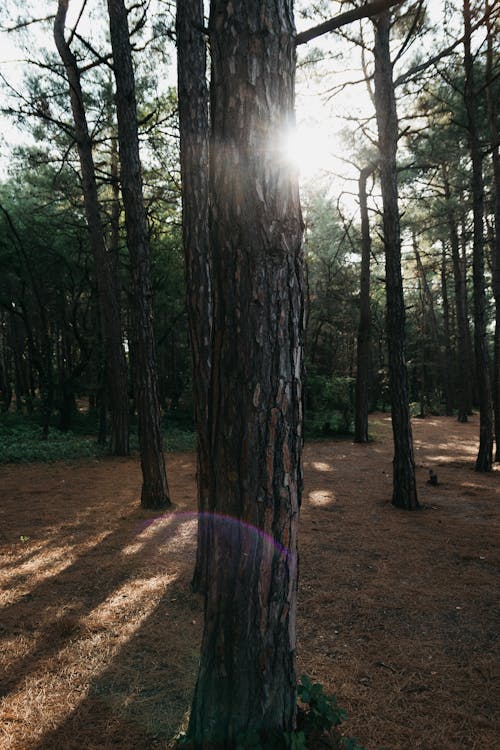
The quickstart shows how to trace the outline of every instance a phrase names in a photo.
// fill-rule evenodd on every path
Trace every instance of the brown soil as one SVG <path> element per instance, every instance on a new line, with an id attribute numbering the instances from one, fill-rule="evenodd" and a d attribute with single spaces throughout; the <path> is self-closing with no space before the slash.
<path id="1" fill-rule="evenodd" d="M 426 509 L 412 514 L 391 507 L 391 428 L 387 415 L 374 415 L 370 426 L 377 440 L 365 446 L 344 442 L 309 443 L 305 451 L 305 488 L 300 535 L 299 668 L 333 692 L 350 716 L 344 730 L 372 750 L 382 746 L 395 750 L 496 750 L 500 747 L 498 659 L 498 599 L 500 491 L 498 470 L 486 476 L 473 472 L 478 419 L 464 425 L 443 417 L 414 422 L 420 498 Z M 192 454 L 168 456 L 169 481 L 177 511 L 156 519 L 138 508 L 140 473 L 137 457 L 68 463 L 1 467 L 0 747 L 4 750 L 141 750 L 170 747 L 175 734 L 185 723 L 195 678 L 202 621 L 202 602 L 188 589 L 195 553 L 195 468 Z M 426 484 L 429 466 L 439 473 L 437 487 Z"/>

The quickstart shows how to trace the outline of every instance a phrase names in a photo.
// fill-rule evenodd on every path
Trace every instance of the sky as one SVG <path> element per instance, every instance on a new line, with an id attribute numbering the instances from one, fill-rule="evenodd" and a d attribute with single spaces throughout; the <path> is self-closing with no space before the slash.
<path id="1" fill-rule="evenodd" d="M 297 127 L 295 133 L 283 135 L 285 148 L 300 171 L 302 185 L 325 185 L 331 194 L 337 198 L 341 194 L 349 210 L 354 210 L 356 203 L 353 193 L 356 187 L 357 170 L 345 160 L 350 153 L 343 139 L 342 132 L 346 125 L 344 117 L 350 115 L 369 117 L 374 113 L 365 84 L 345 85 L 350 81 L 359 79 L 359 54 L 357 50 L 349 53 L 347 44 L 340 44 L 338 35 L 330 34 L 300 48 L 296 96 L 296 111 Z M 24 67 L 21 61 L 23 54 L 15 45 L 15 35 L 0 32 L 0 73 L 16 86 L 20 85 Z M 11 146 L 26 141 L 27 136 L 12 126 L 10 121 L 2 118 L 2 140 L 0 144 L 0 177 L 5 177 Z M 321 80 L 311 65 L 303 64 L 303 59 L 313 48 L 324 54 L 338 53 L 339 58 L 322 63 L 322 69 L 330 72 Z M 33 47 L 44 46 L 52 47 L 53 43 L 50 32 L 43 33 L 35 32 Z M 47 4 L 32 0 L 35 15 L 44 15 L 49 5 L 55 7 L 56 3 Z M 81 31 L 90 36 L 97 31 L 95 21 L 92 25 L 82 18 Z M 431 15 L 436 16 L 442 0 L 430 0 Z M 297 13 L 297 23 L 299 30 L 315 24 L 310 20 L 302 20 Z M 73 22 L 80 2 L 71 2 L 69 21 Z M 175 80 L 175 69 L 172 64 L 168 75 L 171 81 Z M 338 3 L 332 2 L 332 16 L 338 12 Z M 332 98 L 331 91 L 334 87 L 340 91 Z"/>

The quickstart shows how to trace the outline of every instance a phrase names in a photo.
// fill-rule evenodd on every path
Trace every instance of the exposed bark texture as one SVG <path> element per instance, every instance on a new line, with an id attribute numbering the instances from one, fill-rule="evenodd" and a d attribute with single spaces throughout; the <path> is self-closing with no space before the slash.
<path id="1" fill-rule="evenodd" d="M 153 320 L 149 238 L 143 195 L 136 108 L 135 83 L 128 26 L 127 12 L 123 0 L 108 0 L 108 8 L 115 80 L 122 195 L 132 276 L 133 298 L 135 361 L 135 395 L 138 414 L 138 426 L 143 482 L 140 502 L 144 508 L 159 509 L 170 506 L 162 442 L 160 405 L 158 388 Z"/>
<path id="2" fill-rule="evenodd" d="M 206 589 L 207 531 L 206 514 L 210 482 L 210 467 L 209 396 L 212 368 L 212 298 L 208 227 L 208 140 L 209 136 L 208 113 L 208 89 L 206 81 L 206 47 L 203 32 L 203 0 L 185 0 L 177 3 L 176 22 L 180 148 L 183 212 L 183 236 L 186 282 L 186 296 L 192 356 L 194 414 L 197 436 L 198 539 L 196 564 L 192 584 L 193 591 L 202 591 Z"/>
<path id="3" fill-rule="evenodd" d="M 471 13 L 469 0 L 464 0 L 463 8 L 464 26 L 464 57 L 465 85 L 464 96 L 467 115 L 469 146 L 472 165 L 471 188 L 473 204 L 473 281 L 474 303 L 474 344 L 476 363 L 476 371 L 480 416 L 480 444 L 475 466 L 477 471 L 488 471 L 492 470 L 493 446 L 493 411 L 489 356 L 487 342 L 485 281 L 484 270 L 484 235 L 483 231 L 484 211 L 484 190 L 482 170 L 482 156 L 477 123 L 477 106 L 474 82 L 474 65 L 471 50 Z"/>
<path id="4" fill-rule="evenodd" d="M 129 455 L 129 423 L 127 377 L 127 367 L 123 344 L 119 308 L 111 271 L 110 262 L 105 245 L 92 150 L 92 140 L 89 132 L 83 100 L 83 95 L 78 64 L 65 38 L 65 22 L 69 0 L 59 0 L 57 12 L 54 23 L 54 37 L 57 49 L 64 65 L 69 85 L 69 91 L 74 124 L 74 132 L 77 145 L 80 163 L 85 210 L 95 268 L 101 324 L 103 333 L 107 388 L 110 408 L 110 452 L 114 455 Z"/>
<path id="5" fill-rule="evenodd" d="M 213 275 L 214 339 L 210 419 L 212 454 L 208 531 L 210 540 L 201 660 L 188 731 L 195 746 L 235 748 L 237 736 L 252 732 L 291 731 L 295 725 L 296 699 L 295 630 L 297 558 L 297 525 L 302 485 L 301 464 L 302 431 L 303 283 L 302 225 L 297 180 L 280 151 L 280 137 L 293 120 L 295 55 L 292 0 L 212 0 L 209 29 L 212 60 L 211 103 L 212 127 L 210 158 L 210 243 Z"/>
<path id="6" fill-rule="evenodd" d="M 496 446 L 495 457 L 496 462 L 500 462 L 500 163 L 498 121 L 498 109 L 497 100 L 494 89 L 495 78 L 494 69 L 494 45 L 495 31 L 498 32 L 499 20 L 499 11 L 495 14 L 493 5 L 487 0 L 486 5 L 487 43 L 486 87 L 493 173 L 492 189 L 494 222 L 493 243 L 493 292 L 495 303 L 494 369 L 493 374 L 493 396 L 495 427 L 495 442 Z"/>
<path id="7" fill-rule="evenodd" d="M 412 433 L 409 409 L 407 368 L 405 358 L 405 313 L 401 266 L 401 245 L 396 160 L 398 125 L 390 55 L 390 13 L 386 10 L 375 22 L 375 98 L 379 142 L 381 186 L 383 202 L 383 228 L 386 266 L 386 282 L 387 314 L 386 321 L 389 356 L 389 372 L 391 396 L 391 409 L 395 451 L 393 465 L 393 504 L 397 507 L 412 510 L 419 507 L 416 488 Z"/>
<path id="8" fill-rule="evenodd" d="M 371 317 L 370 294 L 370 274 L 371 242 L 366 188 L 367 180 L 374 170 L 374 165 L 361 169 L 358 185 L 361 225 L 361 263 L 360 286 L 360 312 L 357 341 L 357 365 L 355 399 L 355 442 L 363 443 L 368 442 L 368 418 L 370 366 L 371 362 Z"/>

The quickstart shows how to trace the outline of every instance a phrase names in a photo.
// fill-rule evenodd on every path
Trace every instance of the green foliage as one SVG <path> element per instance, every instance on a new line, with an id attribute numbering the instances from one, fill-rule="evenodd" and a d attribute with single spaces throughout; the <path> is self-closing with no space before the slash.
<path id="1" fill-rule="evenodd" d="M 359 287 L 359 258 L 348 239 L 345 228 L 339 220 L 338 211 L 330 199 L 318 191 L 307 196 L 304 206 L 306 217 L 306 236 L 305 251 L 308 285 L 307 348 L 309 360 L 317 373 L 326 376 L 333 374 L 341 376 L 350 373 L 353 365 L 352 354 L 354 350 L 357 331 Z"/>
<path id="2" fill-rule="evenodd" d="M 354 378 L 337 376 L 325 376 L 312 372 L 308 372 L 305 383 L 306 404 L 305 419 L 305 427 L 306 435 L 315 437 L 326 436 L 333 434 L 349 434 L 352 430 L 354 411 Z"/>
<path id="3" fill-rule="evenodd" d="M 163 434 L 164 438 L 164 448 L 167 452 L 182 451 L 192 451 L 195 449 L 196 441 L 195 433 L 191 430 L 182 429 L 173 426 L 166 428 Z"/>
<path id="4" fill-rule="evenodd" d="M 41 440 L 41 427 L 35 422 L 25 417 L 21 419 L 10 415 L 0 420 L 0 463 L 52 462 L 62 460 L 70 460 L 87 457 L 94 457 L 104 455 L 104 450 L 96 444 L 93 439 L 51 429 L 47 440 Z"/>
<path id="5" fill-rule="evenodd" d="M 342 745 L 345 750 L 365 750 L 364 746 L 358 743 L 354 738 L 350 737 L 345 737 L 347 738 L 342 738 Z"/>
<path id="6" fill-rule="evenodd" d="M 88 436 L 94 433 L 95 421 L 93 416 L 79 415 L 73 432 L 62 432 L 54 427 L 50 429 L 48 439 L 42 440 L 40 427 L 35 416 L 31 417 L 24 415 L 8 414 L 0 417 L 0 464 L 15 463 L 69 461 L 84 458 L 99 458 L 106 455 L 106 448 L 98 445 L 93 437 Z M 163 431 L 165 451 L 192 451 L 195 446 L 195 435 L 190 429 L 166 425 Z M 130 439 L 131 451 L 138 451 L 138 436 L 133 432 Z"/>
<path id="7" fill-rule="evenodd" d="M 318 683 L 313 683 L 306 675 L 302 675 L 298 690 L 298 695 L 301 702 L 307 707 L 304 713 L 304 718 L 303 722 L 306 735 L 313 733 L 322 733 L 329 730 L 333 727 L 338 725 L 347 718 L 346 712 L 337 705 L 335 696 L 328 696 L 324 694 L 322 685 Z"/>

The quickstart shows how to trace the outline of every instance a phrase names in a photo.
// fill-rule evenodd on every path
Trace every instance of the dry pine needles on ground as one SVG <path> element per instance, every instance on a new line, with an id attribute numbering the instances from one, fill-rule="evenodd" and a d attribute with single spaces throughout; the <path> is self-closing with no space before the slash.
<path id="1" fill-rule="evenodd" d="M 405 513 L 391 507 L 391 430 L 388 415 L 373 415 L 370 426 L 377 440 L 365 446 L 344 441 L 311 443 L 305 449 L 305 489 L 300 531 L 299 668 L 334 694 L 350 716 L 345 730 L 370 750 L 496 750 L 500 745 L 498 659 L 498 598 L 500 491 L 498 471 L 483 476 L 473 471 L 477 428 L 476 419 L 464 426 L 447 417 L 414 422 L 421 513 Z M 146 750 L 171 747 L 176 733 L 185 723 L 195 679 L 202 620 L 202 603 L 189 589 L 196 541 L 195 462 L 192 454 L 175 454 L 168 459 L 169 480 L 177 510 L 158 519 L 138 509 L 139 467 L 137 458 L 80 461 L 70 464 L 1 467 L 0 747 L 4 750 Z M 439 475 L 436 487 L 427 482 L 430 468 Z"/>

